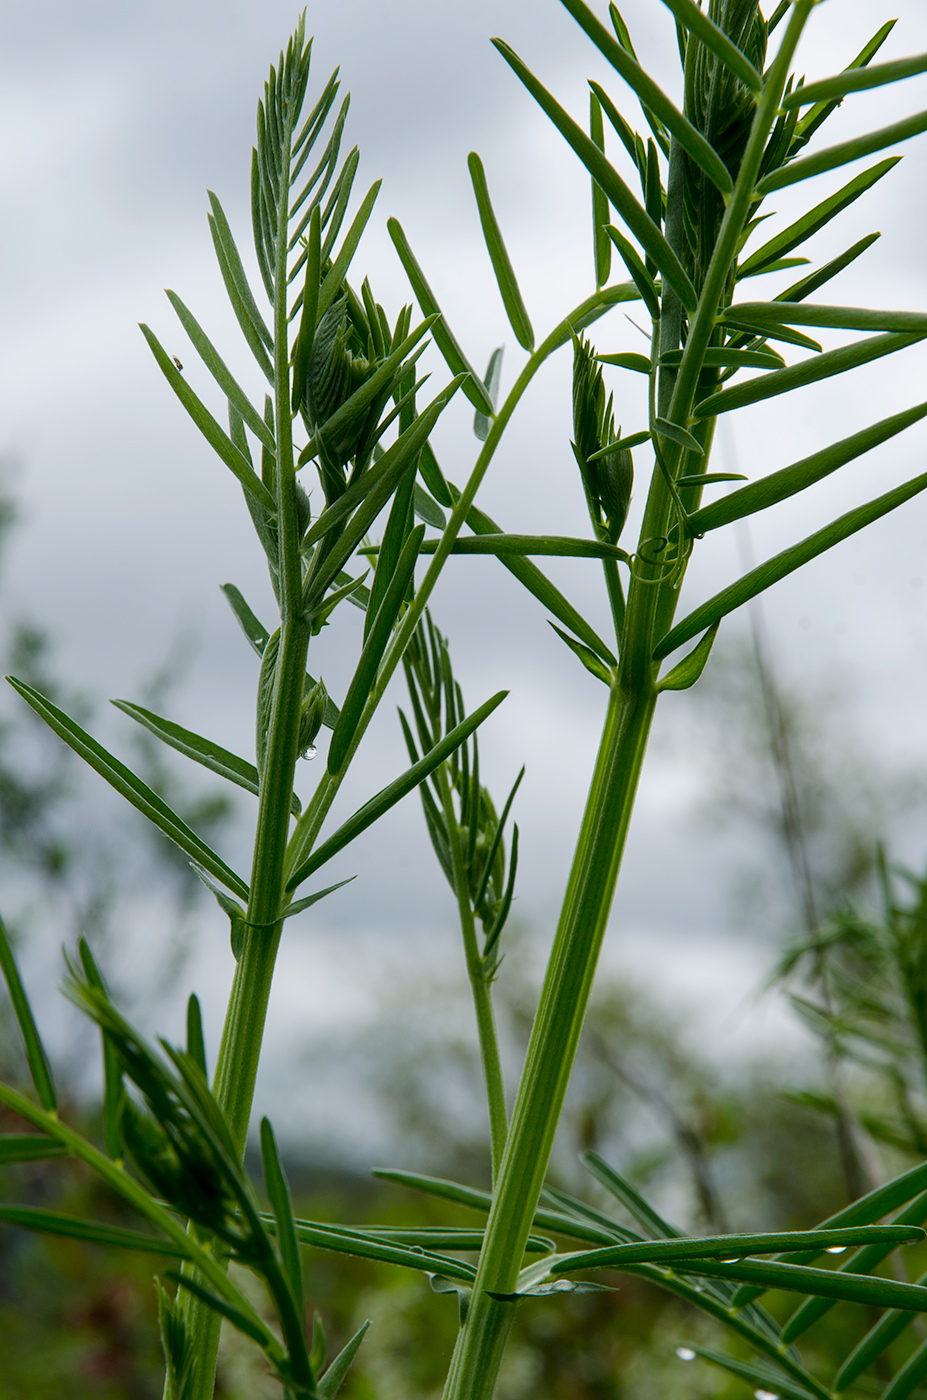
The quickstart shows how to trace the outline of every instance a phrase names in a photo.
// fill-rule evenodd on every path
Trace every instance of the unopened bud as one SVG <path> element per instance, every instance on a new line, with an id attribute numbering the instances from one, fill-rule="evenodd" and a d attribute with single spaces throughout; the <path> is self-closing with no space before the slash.
<path id="1" fill-rule="evenodd" d="M 612 544 L 617 543 L 625 523 L 630 503 L 633 480 L 633 464 L 631 452 L 625 448 L 620 448 L 597 459 L 597 481 L 600 501 L 606 520 L 609 538 Z"/>
<path id="2" fill-rule="evenodd" d="M 301 758 L 311 758 L 315 756 L 314 742 L 321 728 L 327 699 L 327 692 L 323 683 L 319 680 L 304 698 L 301 710 L 298 741 L 298 747 Z"/>

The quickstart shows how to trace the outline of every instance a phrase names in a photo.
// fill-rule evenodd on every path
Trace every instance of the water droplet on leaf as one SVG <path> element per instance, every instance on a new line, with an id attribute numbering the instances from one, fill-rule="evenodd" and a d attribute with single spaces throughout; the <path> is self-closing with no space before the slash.
<path id="1" fill-rule="evenodd" d="M 837 1255 L 846 1252 L 847 1246 L 833 1246 L 827 1248 L 826 1253 Z"/>
<path id="2" fill-rule="evenodd" d="M 754 1391 L 755 1400 L 779 1400 L 779 1396 L 774 1392 L 763 1389 L 758 1389 Z"/>
<path id="3" fill-rule="evenodd" d="M 315 745 L 309 744 L 306 748 L 302 750 L 300 755 L 302 759 L 311 760 L 317 756 L 317 749 Z"/>
<path id="4" fill-rule="evenodd" d="M 696 1353 L 689 1347 L 680 1346 L 676 1348 L 676 1354 L 679 1359 L 685 1361 L 693 1361 L 696 1357 Z"/>

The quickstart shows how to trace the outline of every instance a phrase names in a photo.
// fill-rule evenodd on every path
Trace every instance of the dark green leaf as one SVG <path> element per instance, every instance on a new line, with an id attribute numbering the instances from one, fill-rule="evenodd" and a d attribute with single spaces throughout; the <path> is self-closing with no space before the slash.
<path id="1" fill-rule="evenodd" d="M 248 898 L 248 886 L 171 809 L 151 788 L 100 745 L 79 726 L 37 691 L 12 677 L 7 677 L 8 681 L 42 719 L 95 771 L 192 859 L 244 900 Z"/>
<path id="2" fill-rule="evenodd" d="M 265 1115 L 261 1122 L 260 1135 L 264 1184 L 275 1217 L 277 1238 L 283 1270 L 299 1317 L 303 1312 L 303 1291 L 301 1266 L 297 1236 L 290 1193 L 280 1160 L 271 1124 Z"/>
<path id="3" fill-rule="evenodd" d="M 240 592 L 234 585 L 227 583 L 220 587 L 251 646 L 259 657 L 263 657 L 263 652 L 270 635 L 269 630 L 260 623 L 253 613 Z"/>
<path id="4" fill-rule="evenodd" d="M 451 548 L 451 554 L 519 556 L 535 555 L 541 556 L 613 559 L 629 562 L 627 552 L 606 542 L 554 536 L 510 535 L 501 533 L 459 537 Z M 440 541 L 432 539 L 423 542 L 420 552 L 424 554 L 435 554 Z"/>
<path id="5" fill-rule="evenodd" d="M 660 319 L 660 303 L 655 284 L 637 251 L 621 232 L 610 224 L 606 231 L 618 250 L 635 285 L 651 316 L 655 320 Z"/>
<path id="6" fill-rule="evenodd" d="M 731 176 L 720 156 L 700 132 L 678 109 L 628 52 L 605 28 L 581 0 L 561 0 L 569 12 L 638 97 L 645 111 L 652 113 L 662 122 L 679 144 L 724 195 L 730 194 L 733 188 Z"/>
<path id="7" fill-rule="evenodd" d="M 626 1264 L 648 1262 L 678 1266 L 682 1263 L 694 1263 L 704 1260 L 739 1263 L 751 1255 L 806 1251 L 810 1247 L 823 1250 L 877 1242 L 888 1244 L 892 1247 L 920 1242 L 924 1237 L 924 1231 L 916 1227 L 891 1225 L 854 1227 L 832 1230 L 780 1232 L 663 1239 L 623 1244 L 569 1256 L 551 1264 L 551 1273 L 555 1275 L 593 1267 L 620 1267 Z"/>
<path id="8" fill-rule="evenodd" d="M 397 1265 L 425 1272 L 437 1270 L 464 1282 L 472 1282 L 476 1269 L 471 1265 L 442 1254 L 419 1247 L 405 1247 L 359 1229 L 325 1225 L 297 1219 L 295 1226 L 299 1242 L 330 1251 Z"/>
<path id="9" fill-rule="evenodd" d="M 717 1278 L 759 1284 L 765 1289 L 778 1289 L 816 1295 L 878 1307 L 896 1307 L 927 1313 L 927 1287 L 901 1283 L 879 1277 L 853 1274 L 801 1265 L 771 1261 L 763 1263 L 749 1262 L 727 1264 L 698 1261 L 691 1264 L 678 1263 L 673 1266 L 677 1272 L 694 1274 L 700 1277 Z"/>
<path id="10" fill-rule="evenodd" d="M 207 1078 L 207 1064 L 200 1003 L 196 995 L 192 993 L 188 999 L 187 1020 L 187 1033 L 186 1042 L 188 1055 L 199 1067 L 203 1074 Z"/>
<path id="11" fill-rule="evenodd" d="M 60 1143 L 37 1134 L 17 1135 L 0 1135 L 0 1166 L 23 1162 L 28 1162 L 63 1156 L 67 1151 Z"/>
<path id="12" fill-rule="evenodd" d="M 553 122 L 586 167 L 687 310 L 695 311 L 698 301 L 697 294 L 679 260 L 659 229 L 634 197 L 622 179 L 582 129 L 564 110 L 530 72 L 510 47 L 500 40 L 492 40 L 496 47 Z"/>
<path id="13" fill-rule="evenodd" d="M 881 1400 L 904 1400 L 919 1385 L 927 1374 L 927 1342 L 922 1342 L 882 1392 Z"/>
<path id="14" fill-rule="evenodd" d="M 438 316 L 431 326 L 432 335 L 453 375 L 466 375 L 462 382 L 464 392 L 478 411 L 491 416 L 494 412 L 494 407 L 480 379 L 466 358 L 445 320 L 435 297 L 413 253 L 400 224 L 395 218 L 388 219 L 388 230 L 425 318 Z"/>
<path id="15" fill-rule="evenodd" d="M 420 760 L 375 796 L 355 813 L 304 862 L 287 880 L 286 889 L 291 890 L 318 869 L 383 815 L 397 802 L 426 778 L 466 740 L 505 698 L 508 692 L 501 690 L 451 731 Z"/>
<path id="16" fill-rule="evenodd" d="M 553 629 L 591 674 L 610 687 L 614 674 L 592 650 L 552 623 Z"/>
<path id="17" fill-rule="evenodd" d="M 656 417 L 654 421 L 654 430 L 660 436 L 668 438 L 684 448 L 684 450 L 704 456 L 704 448 L 686 429 L 661 417 Z"/>
<path id="18" fill-rule="evenodd" d="M 273 514 L 276 508 L 274 498 L 249 463 L 188 384 L 170 356 L 166 353 L 157 338 L 147 325 L 141 323 L 140 328 L 151 349 L 159 366 L 179 399 L 196 425 L 222 461 L 229 467 L 242 486 L 264 509 Z"/>
<path id="19" fill-rule="evenodd" d="M 660 660 L 702 630 L 712 625 L 798 568 L 899 506 L 927 487 L 927 472 L 842 516 L 827 526 L 752 570 L 728 588 L 715 595 L 671 630 L 655 648 L 654 659 Z"/>
<path id="20" fill-rule="evenodd" d="M 849 93 L 868 89 L 898 81 L 927 71 L 927 54 L 923 54 L 871 67 L 849 69 L 833 76 L 798 88 L 783 98 L 780 106 L 785 109 L 792 107 L 810 105 L 824 99 L 841 98 Z"/>
<path id="21" fill-rule="evenodd" d="M 729 320 L 726 324 L 731 332 L 738 332 L 747 333 L 751 336 L 764 340 L 772 339 L 800 346 L 811 350 L 817 353 L 822 351 L 822 344 L 799 332 L 775 325 L 755 326 L 745 322 Z"/>
<path id="22" fill-rule="evenodd" d="M 911 1314 L 903 1310 L 891 1310 L 883 1315 L 867 1333 L 843 1364 L 834 1379 L 833 1391 L 842 1391 L 848 1388 L 878 1357 L 882 1355 L 912 1322 Z M 923 1284 L 927 1279 L 927 1275 L 922 1275 L 916 1282 Z"/>
<path id="23" fill-rule="evenodd" d="M 918 334 L 892 333 L 870 337 L 807 359 L 797 364 L 759 376 L 746 383 L 714 393 L 694 406 L 693 411 L 695 418 L 706 418 L 759 402 L 846 372 L 913 345 L 927 336 L 927 330 Z"/>
<path id="24" fill-rule="evenodd" d="M 747 480 L 746 475 L 739 473 L 699 473 L 683 476 L 676 479 L 677 488 L 701 487 L 735 481 L 742 481 Z"/>
<path id="25" fill-rule="evenodd" d="M 307 371 L 319 318 L 318 311 L 322 259 L 321 258 L 319 205 L 315 205 L 311 212 L 306 252 L 305 277 L 299 328 L 292 354 L 292 408 L 295 413 L 303 403 Z"/>
<path id="26" fill-rule="evenodd" d="M 32 1079 L 41 1104 L 49 1112 L 57 1111 L 57 1098 L 50 1064 L 34 1018 L 29 1000 L 23 985 L 4 923 L 0 918 L 0 964 L 10 995 L 22 1038 Z"/>
<path id="27" fill-rule="evenodd" d="M 182 1259 L 189 1256 L 179 1244 L 119 1227 L 72 1217 L 53 1210 L 33 1207 L 0 1206 L 0 1219 L 8 1223 L 37 1232 L 72 1238 L 111 1247 L 133 1249 Z"/>
<path id="28" fill-rule="evenodd" d="M 713 20 L 691 0 L 662 0 L 688 32 L 695 36 L 723 62 L 752 92 L 759 94 L 762 89 L 762 78 L 743 52 Z"/>
<path id="29" fill-rule="evenodd" d="M 756 194 L 763 196 L 789 185 L 839 167 L 854 160 L 862 158 L 927 130 L 927 110 L 889 126 L 790 162 L 784 167 L 765 176 L 757 183 Z"/>
<path id="30" fill-rule="evenodd" d="M 704 352 L 703 363 L 705 367 L 742 367 L 773 368 L 782 367 L 785 362 L 777 352 L 770 350 L 749 350 L 730 347 L 710 348 Z M 681 363 L 683 351 L 677 350 L 665 353 L 660 358 L 660 365 L 676 369 Z"/>
<path id="31" fill-rule="evenodd" d="M 596 287 L 600 288 L 608 282 L 611 265 L 611 245 L 606 231 L 610 222 L 608 200 L 594 178 L 591 182 L 592 207 L 593 257 Z M 601 103 L 594 92 L 590 92 L 590 136 L 594 144 L 604 153 L 605 145 Z"/>
<path id="32" fill-rule="evenodd" d="M 657 688 L 659 692 L 670 690 L 685 690 L 694 685 L 700 677 L 708 659 L 720 622 L 716 622 L 705 634 L 694 649 L 665 676 L 658 683 Z"/>
<path id="33" fill-rule="evenodd" d="M 474 151 L 468 157 L 468 165 L 484 237 L 505 310 L 518 343 L 529 353 L 534 350 L 534 334 L 491 202 L 481 160 Z"/>
<path id="34" fill-rule="evenodd" d="M 118 709 L 141 724 L 166 744 L 240 787 L 256 795 L 260 789 L 257 767 L 246 760 L 242 759 L 209 740 L 130 702 L 116 699 L 110 702 Z M 294 793 L 291 799 L 291 812 L 298 817 L 302 805 Z"/>
<path id="35" fill-rule="evenodd" d="M 227 1320 L 240 1331 L 258 1344 L 262 1349 L 267 1350 L 269 1340 L 272 1344 L 274 1339 L 261 1322 L 257 1314 L 251 1315 L 203 1286 L 192 1277 L 168 1271 L 167 1276 L 189 1292 L 207 1307 Z"/>

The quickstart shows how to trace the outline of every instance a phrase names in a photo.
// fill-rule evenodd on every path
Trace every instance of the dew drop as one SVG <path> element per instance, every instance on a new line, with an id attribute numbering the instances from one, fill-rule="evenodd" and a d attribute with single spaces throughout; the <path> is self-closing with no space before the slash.
<path id="1" fill-rule="evenodd" d="M 827 1248 L 826 1252 L 829 1254 L 838 1255 L 846 1252 L 847 1246 L 833 1246 Z"/>
<path id="2" fill-rule="evenodd" d="M 306 748 L 301 751 L 300 757 L 307 760 L 311 760 L 315 758 L 317 754 L 317 749 L 315 745 L 309 744 Z"/>
<path id="3" fill-rule="evenodd" d="M 755 1400 L 779 1400 L 779 1396 L 774 1392 L 763 1389 L 758 1389 L 754 1391 Z"/>
<path id="4" fill-rule="evenodd" d="M 687 1362 L 692 1361 L 697 1357 L 695 1351 L 688 1347 L 681 1346 L 676 1348 L 676 1354 L 679 1359 Z"/>
<path id="5" fill-rule="evenodd" d="M 721 1263 L 728 1264 L 732 1264 L 736 1263 L 741 1262 L 740 1257 L 731 1257 L 718 1260 Z"/>

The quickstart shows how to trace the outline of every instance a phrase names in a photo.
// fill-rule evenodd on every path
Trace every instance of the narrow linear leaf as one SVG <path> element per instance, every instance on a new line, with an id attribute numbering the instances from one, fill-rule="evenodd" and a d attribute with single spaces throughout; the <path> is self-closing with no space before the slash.
<path id="1" fill-rule="evenodd" d="M 0 1166 L 23 1162 L 28 1162 L 65 1156 L 65 1149 L 60 1143 L 36 1134 L 0 1135 Z"/>
<path id="2" fill-rule="evenodd" d="M 613 559 L 629 563 L 628 552 L 606 542 L 556 536 L 509 535 L 500 533 L 458 538 L 451 548 L 451 553 L 473 555 L 524 556 L 533 555 L 542 556 Z M 423 542 L 420 550 L 421 554 L 434 554 L 440 542 L 434 538 Z"/>
<path id="3" fill-rule="evenodd" d="M 234 310 L 245 335 L 254 350 L 253 337 L 265 352 L 271 352 L 273 347 L 273 338 L 258 308 L 248 282 L 228 220 L 218 198 L 212 191 L 207 191 L 211 209 L 211 227 L 220 267 Z M 269 370 L 268 378 L 272 379 L 272 368 L 269 356 L 265 353 L 264 360 Z M 256 358 L 263 365 L 260 354 L 255 350 Z"/>
<path id="4" fill-rule="evenodd" d="M 330 1251 L 397 1265 L 425 1272 L 437 1270 L 464 1282 L 471 1282 L 475 1276 L 475 1267 L 444 1254 L 419 1247 L 404 1247 L 358 1229 L 348 1229 L 297 1220 L 294 1226 L 300 1242 Z"/>
<path id="5" fill-rule="evenodd" d="M 780 370 L 761 375 L 746 383 L 712 394 L 694 406 L 693 413 L 696 418 L 707 418 L 768 399 L 846 372 L 908 347 L 927 337 L 927 329 L 917 334 L 890 333 L 871 337 L 821 354 Z"/>
<path id="6" fill-rule="evenodd" d="M 836 168 L 927 131 L 927 111 L 923 111 L 895 124 L 790 162 L 782 168 L 763 177 L 756 185 L 756 195 L 764 196 L 778 189 Z"/>
<path id="7" fill-rule="evenodd" d="M 374 684 L 382 657 L 405 599 L 424 536 L 425 526 L 420 524 L 410 532 L 403 546 L 393 574 L 367 636 L 329 745 L 328 770 L 332 775 L 339 771 L 347 755 L 364 707 Z"/>
<path id="8" fill-rule="evenodd" d="M 220 586 L 248 641 L 258 656 L 262 657 L 265 646 L 270 636 L 269 630 L 257 619 L 240 592 L 234 585 L 227 583 Z"/>
<path id="9" fill-rule="evenodd" d="M 823 349 L 821 344 L 800 332 L 789 329 L 781 325 L 766 324 L 761 326 L 741 321 L 730 320 L 725 323 L 731 332 L 745 333 L 751 337 L 763 340 L 775 340 L 805 348 L 820 354 Z"/>
<path id="10" fill-rule="evenodd" d="M 781 293 L 777 300 L 784 301 L 800 301 L 811 295 L 821 287 L 831 280 L 872 246 L 882 235 L 878 232 L 874 232 L 859 240 L 843 253 Z"/>
<path id="11" fill-rule="evenodd" d="M 653 113 L 722 193 L 728 195 L 734 190 L 730 173 L 719 155 L 698 129 L 676 107 L 669 98 L 600 22 L 582 0 L 562 0 L 564 6 L 638 97 L 645 112 Z"/>
<path id="12" fill-rule="evenodd" d="M 352 841 L 427 777 L 466 740 L 506 697 L 508 691 L 500 691 L 453 729 L 418 762 L 359 809 L 300 866 L 287 880 L 286 889 L 293 889 Z"/>
<path id="13" fill-rule="evenodd" d="M 178 316 L 191 342 L 225 396 L 234 406 L 243 420 L 255 435 L 270 452 L 275 452 L 275 443 L 273 434 L 257 410 L 251 403 L 196 319 L 178 295 L 170 289 L 166 289 L 166 294 Z"/>
<path id="14" fill-rule="evenodd" d="M 927 1312 L 927 1286 L 901 1283 L 875 1276 L 859 1275 L 774 1261 L 725 1264 L 700 1260 L 692 1264 L 678 1263 L 674 1266 L 677 1271 L 707 1277 L 761 1284 L 764 1288 L 811 1294 L 878 1307 L 896 1307 L 918 1312 Z"/>
<path id="15" fill-rule="evenodd" d="M 730 347 L 721 348 L 710 348 L 704 352 L 703 363 L 705 367 L 737 367 L 778 368 L 786 365 L 783 357 L 773 350 L 749 350 Z M 659 361 L 661 367 L 677 368 L 682 362 L 683 350 L 664 352 Z"/>
<path id="16" fill-rule="evenodd" d="M 775 1394 L 785 1400 L 810 1400 L 814 1393 L 803 1386 L 797 1385 L 782 1375 L 780 1370 L 741 1361 L 724 1354 L 693 1345 L 685 1350 L 709 1362 L 749 1383 L 754 1389 L 766 1394 Z M 687 1355 L 686 1360 L 692 1359 Z"/>
<path id="17" fill-rule="evenodd" d="M 767 319 L 776 324 L 782 323 L 841 329 L 907 333 L 927 333 L 927 314 L 908 311 L 895 311 L 816 304 L 805 302 L 791 304 L 780 301 L 767 302 L 742 303 L 731 309 L 735 318 L 761 324 Z"/>
<path id="18" fill-rule="evenodd" d="M 322 1400 L 334 1400 L 348 1373 L 370 1325 L 369 1321 L 366 1321 L 334 1360 L 317 1383 L 316 1390 Z"/>
<path id="19" fill-rule="evenodd" d="M 662 417 L 656 417 L 654 421 L 654 430 L 658 435 L 672 440 L 689 452 L 697 453 L 700 457 L 704 455 L 704 449 L 695 437 L 684 428 Z"/>
<path id="20" fill-rule="evenodd" d="M 660 301 L 655 284 L 637 251 L 621 232 L 612 225 L 608 225 L 606 231 L 617 249 L 651 317 L 655 320 L 660 318 Z"/>
<path id="21" fill-rule="evenodd" d="M 292 917 L 306 910 L 336 890 L 353 881 L 356 877 L 352 876 L 309 896 L 304 897 L 287 905 L 282 914 L 282 918 Z"/>
<path id="22" fill-rule="evenodd" d="M 266 1352 L 272 1348 L 277 1354 L 280 1349 L 273 1336 L 265 1327 L 256 1313 L 252 1315 L 198 1283 L 194 1278 L 170 1270 L 166 1275 L 213 1311 L 226 1319 L 235 1327 L 254 1341 Z"/>
<path id="23" fill-rule="evenodd" d="M 649 429 L 630 435 L 620 437 L 595 452 L 590 454 L 586 461 L 592 462 L 612 453 L 620 448 L 629 450 L 652 439 L 653 434 Z"/>
<path id="24" fill-rule="evenodd" d="M 892 1247 L 920 1242 L 926 1233 L 916 1226 L 850 1227 L 844 1230 L 800 1231 L 666 1239 L 630 1243 L 568 1256 L 551 1265 L 550 1273 L 554 1275 L 600 1266 L 618 1267 L 622 1264 L 648 1262 L 673 1265 L 714 1259 L 724 1262 L 742 1262 L 747 1255 L 805 1251 L 810 1247 L 824 1249 L 879 1242 L 889 1243 Z"/>
<path id="25" fill-rule="evenodd" d="M 490 198 L 483 165 L 478 154 L 472 151 L 468 157 L 468 165 L 484 238 L 505 310 L 517 341 L 529 354 L 534 348 L 534 334 Z"/>
<path id="26" fill-rule="evenodd" d="M 151 712 L 145 708 L 123 700 L 114 699 L 110 703 L 143 726 L 169 746 L 222 777 L 256 796 L 259 791 L 259 776 L 255 765 L 233 754 L 217 744 Z M 291 799 L 291 812 L 298 817 L 302 805 L 294 792 Z"/>
<path id="27" fill-rule="evenodd" d="M 891 1310 L 883 1315 L 869 1331 L 843 1364 L 835 1376 L 832 1389 L 837 1392 L 847 1389 L 905 1330 L 912 1322 L 911 1314 L 902 1310 Z M 927 1279 L 927 1275 L 922 1275 L 916 1282 L 923 1284 Z"/>
<path id="28" fill-rule="evenodd" d="M 444 512 L 428 492 L 416 480 L 413 495 L 413 509 L 416 515 L 425 523 L 436 529 L 443 531 L 446 525 L 446 517 Z"/>
<path id="29" fill-rule="evenodd" d="M 292 408 L 294 412 L 298 411 L 304 398 L 307 371 L 319 318 L 318 313 L 321 270 L 321 236 L 319 208 L 316 204 L 311 211 L 306 249 L 305 275 L 300 322 L 292 353 Z"/>
<path id="30" fill-rule="evenodd" d="M 245 490 L 267 511 L 274 515 L 276 509 L 274 498 L 249 463 L 188 384 L 149 327 L 141 322 L 140 328 L 150 347 L 158 364 L 178 398 L 198 428 L 220 458 L 231 470 Z"/>
<path id="31" fill-rule="evenodd" d="M 622 179 L 583 130 L 565 111 L 531 73 L 511 48 L 501 40 L 494 38 L 493 43 L 572 148 L 602 189 L 627 226 L 655 264 L 687 310 L 695 311 L 698 300 L 696 292 L 682 265 L 660 230 L 635 198 Z"/>
<path id="32" fill-rule="evenodd" d="M 898 163 L 900 157 L 890 157 L 858 175 L 835 193 L 814 207 L 751 254 L 738 268 L 738 278 L 742 279 L 770 269 L 771 265 L 816 233 L 881 179 Z"/>
<path id="33" fill-rule="evenodd" d="M 871 67 L 846 70 L 829 78 L 821 80 L 796 89 L 784 97 L 780 105 L 784 109 L 813 104 L 824 99 L 841 98 L 852 92 L 870 89 L 923 73 L 927 70 L 927 53 Z"/>
<path id="34" fill-rule="evenodd" d="M 50 1064 L 32 1012 L 31 1006 L 20 976 L 17 964 L 4 923 L 0 918 L 0 964 L 8 989 L 21 1034 L 33 1083 L 42 1106 L 51 1113 L 57 1111 L 57 1097 Z"/>
<path id="35" fill-rule="evenodd" d="M 717 621 L 705 634 L 694 649 L 657 683 L 657 692 L 688 689 L 699 680 L 707 661 L 721 621 Z"/>
<path id="36" fill-rule="evenodd" d="M 204 1077 L 208 1079 L 208 1073 L 201 1007 L 199 999 L 195 994 L 191 994 L 188 1000 L 187 1011 L 187 1026 L 186 1043 L 187 1053 L 201 1071 Z"/>
<path id="37" fill-rule="evenodd" d="M 337 297 L 346 276 L 358 244 L 371 215 L 382 182 L 378 179 L 370 188 L 344 239 L 343 243 L 326 276 L 319 291 L 316 319 L 319 321 Z"/>
<path id="38" fill-rule="evenodd" d="M 189 1257 L 186 1251 L 177 1243 L 123 1228 L 69 1216 L 60 1212 L 43 1208 L 0 1205 L 0 1220 L 36 1232 L 72 1238 L 109 1247 L 130 1249 L 183 1259 Z"/>
<path id="39" fill-rule="evenodd" d="M 37 691 L 9 675 L 7 681 L 46 723 L 95 771 L 192 859 L 242 899 L 248 900 L 248 885 L 218 857 L 147 784 L 100 745 L 78 725 Z"/>
<path id="40" fill-rule="evenodd" d="M 497 347 L 491 354 L 484 382 L 484 386 L 490 399 L 495 406 L 498 402 L 503 354 L 503 347 Z M 491 429 L 493 420 L 484 414 L 480 410 L 476 410 L 474 417 L 474 434 L 480 442 L 487 442 Z"/>
<path id="41" fill-rule="evenodd" d="M 615 354 L 597 354 L 594 358 L 599 362 L 649 375 L 653 367 L 650 359 L 646 356 L 634 353 L 617 353 Z"/>
<path id="42" fill-rule="evenodd" d="M 679 1238 L 680 1232 L 659 1215 L 635 1187 L 606 1162 L 599 1154 L 593 1151 L 587 1151 L 581 1155 L 581 1162 L 600 1183 L 638 1222 L 649 1236 L 660 1239 Z"/>
<path id="43" fill-rule="evenodd" d="M 762 89 L 762 77 L 743 52 L 713 20 L 691 0 L 663 0 L 681 25 L 700 40 L 753 92 L 759 94 Z"/>
<path id="44" fill-rule="evenodd" d="M 607 686 L 611 686 L 614 674 L 593 651 L 558 627 L 554 623 L 550 623 L 553 629 L 562 640 L 590 673 Z"/>
<path id="45" fill-rule="evenodd" d="M 808 562 L 907 501 L 927 487 L 927 472 L 840 517 L 832 523 L 752 570 L 731 586 L 717 594 L 683 620 L 667 634 L 654 650 L 654 660 L 660 660 L 688 640 Z"/>
<path id="46" fill-rule="evenodd" d="M 261 1120 L 260 1136 L 264 1183 L 274 1216 L 276 1227 L 275 1231 L 284 1273 L 299 1316 L 303 1314 L 303 1284 L 298 1242 L 290 1192 L 280 1160 L 275 1138 L 269 1119 L 265 1116 Z"/>
<path id="47" fill-rule="evenodd" d="M 611 245 L 607 232 L 610 221 L 608 200 L 596 181 L 591 179 L 593 250 L 593 257 L 596 287 L 600 288 L 608 282 L 611 265 Z M 594 144 L 604 153 L 605 149 L 604 129 L 601 104 L 594 92 L 590 91 L 590 115 L 589 134 Z"/>
<path id="48" fill-rule="evenodd" d="M 881 1400 L 904 1400 L 918 1386 L 927 1374 L 927 1342 L 922 1342 L 882 1392 Z"/>
<path id="49" fill-rule="evenodd" d="M 816 103 L 797 123 L 789 155 L 791 159 L 807 144 L 811 137 L 841 104 L 841 99 Z M 847 72 L 868 66 L 883 45 L 897 23 L 896 19 L 890 19 L 880 27 L 857 55 L 845 68 Z"/>
<path id="50" fill-rule="evenodd" d="M 467 375 L 462 384 L 465 393 L 475 408 L 488 416 L 494 415 L 494 406 L 482 382 L 467 359 L 445 320 L 434 294 L 412 251 L 402 227 L 395 218 L 389 218 L 387 227 L 401 262 L 410 282 L 425 318 L 438 317 L 431 325 L 431 334 L 453 375 Z"/>

